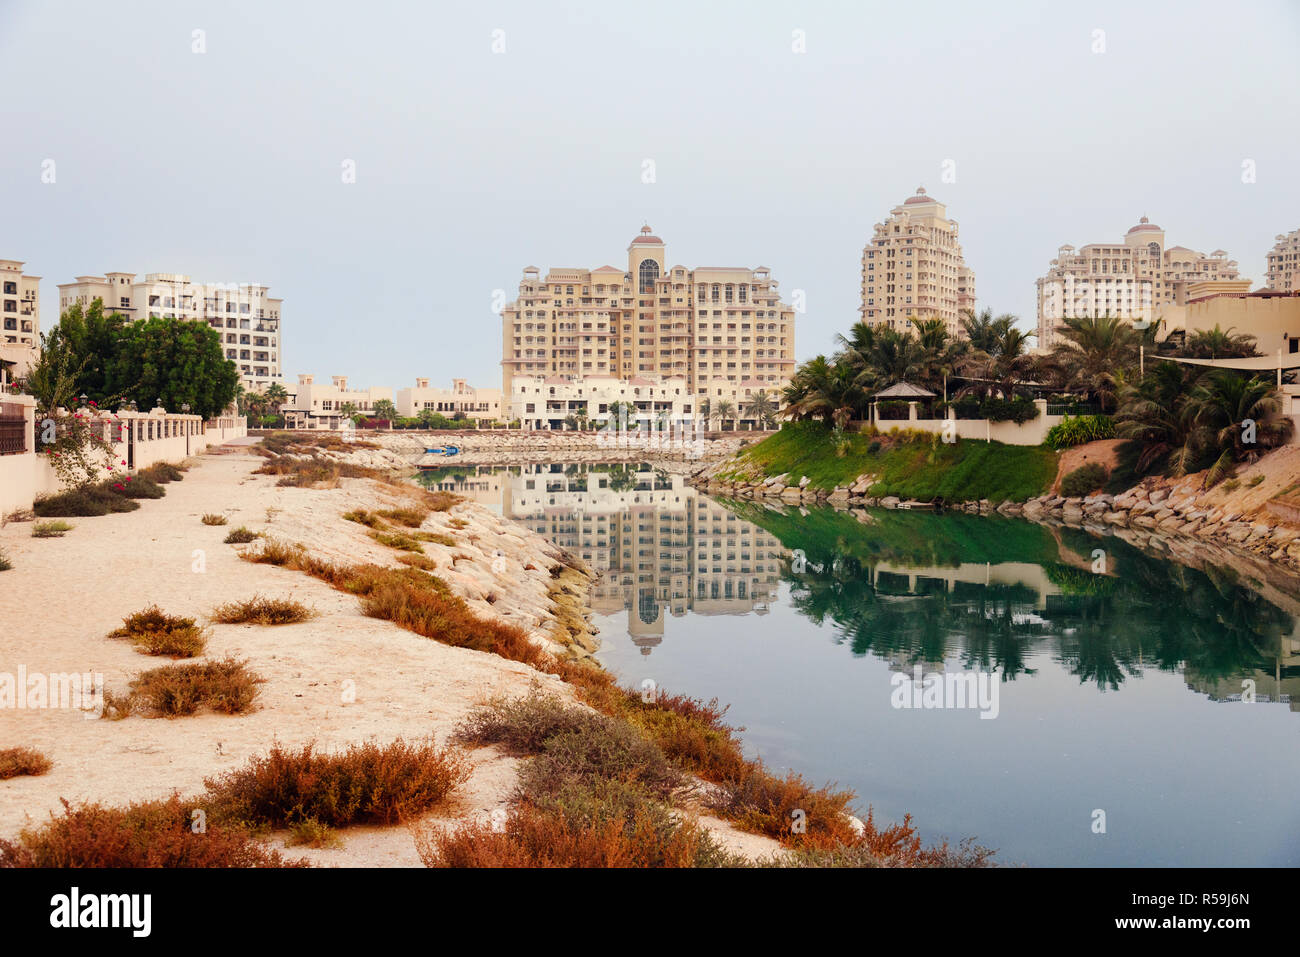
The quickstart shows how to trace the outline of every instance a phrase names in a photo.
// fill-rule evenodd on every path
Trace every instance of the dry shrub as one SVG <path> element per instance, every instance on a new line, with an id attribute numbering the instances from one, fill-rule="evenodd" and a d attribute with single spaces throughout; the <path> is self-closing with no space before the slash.
<path id="1" fill-rule="evenodd" d="M 156 604 L 124 618 L 122 626 L 109 633 L 109 639 L 130 641 L 140 653 L 178 658 L 189 658 L 202 654 L 207 642 L 205 631 L 197 625 L 195 619 L 165 614 Z"/>
<path id="2" fill-rule="evenodd" d="M 396 561 L 404 565 L 418 569 L 433 571 L 437 569 L 438 565 L 436 561 L 422 554 L 406 554 L 397 556 Z"/>
<path id="3" fill-rule="evenodd" d="M 422 500 L 429 510 L 435 512 L 445 512 L 461 501 L 461 497 L 451 492 L 430 490 L 423 490 Z"/>
<path id="4" fill-rule="evenodd" d="M 376 514 L 363 509 L 356 509 L 342 514 L 342 518 L 348 521 L 356 522 L 367 526 L 371 528 L 382 528 L 386 527 Z"/>
<path id="5" fill-rule="evenodd" d="M 223 515 L 215 513 L 205 513 L 201 518 L 202 524 L 209 526 L 223 526 L 227 524 L 227 518 Z"/>
<path id="6" fill-rule="evenodd" d="M 277 625 L 304 622 L 315 616 L 314 611 L 296 600 L 265 598 L 258 596 L 242 601 L 225 603 L 214 609 L 210 616 L 213 621 L 223 624 L 237 624 L 244 623 L 262 625 Z"/>
<path id="7" fill-rule="evenodd" d="M 89 802 L 75 807 L 63 800 L 64 811 L 39 828 L 26 828 L 15 842 L 0 840 L 0 867 L 97 868 L 181 868 L 310 867 L 307 861 L 289 860 L 255 840 L 246 830 L 209 820 L 200 834 L 192 829 L 193 811 L 202 807 L 174 795 L 169 799 L 131 804 L 125 808 L 111 808 Z"/>
<path id="8" fill-rule="evenodd" d="M 361 823 L 392 824 L 436 807 L 470 777 L 471 767 L 460 751 L 436 749 L 432 741 L 409 744 L 400 739 L 384 746 L 373 743 L 351 744 L 340 754 L 319 754 L 311 743 L 294 752 L 275 745 L 266 755 L 255 757 L 243 767 L 205 781 L 221 819 L 237 821 L 252 826 L 286 827 L 309 821 L 331 828 Z"/>
<path id="9" fill-rule="evenodd" d="M 134 499 L 158 499 L 164 497 L 165 492 L 160 483 L 151 478 L 142 471 L 133 478 L 129 479 L 125 478 L 120 482 L 110 486 L 110 490 L 121 496 Z"/>
<path id="10" fill-rule="evenodd" d="M 188 663 L 161 667 L 143 673 L 130 682 L 131 706 L 142 705 L 150 715 L 168 717 L 193 714 L 205 706 L 216 712 L 228 714 L 242 713 L 251 710 L 259 686 L 264 680 L 249 670 L 246 662 L 228 657 L 220 661 Z"/>
<path id="11" fill-rule="evenodd" d="M 137 471 L 137 479 L 142 477 L 156 484 L 165 484 L 170 482 L 183 480 L 185 469 L 170 463 L 159 462 Z"/>
<path id="12" fill-rule="evenodd" d="M 456 544 L 455 540 L 446 534 L 422 531 L 412 532 L 412 537 L 421 542 L 428 542 L 448 547 L 454 546 Z"/>
<path id="13" fill-rule="evenodd" d="M 906 815 L 903 822 L 881 831 L 876 828 L 872 812 L 869 808 L 863 834 L 853 842 L 828 848 L 804 846 L 759 862 L 764 867 L 880 867 L 903 868 L 981 868 L 994 866 L 991 860 L 995 852 L 968 839 L 953 847 L 946 841 L 925 848 L 911 823 L 911 815 Z"/>
<path id="14" fill-rule="evenodd" d="M 244 526 L 241 526 L 228 533 L 223 542 L 227 544 L 241 544 L 255 541 L 258 535 Z"/>
<path id="15" fill-rule="evenodd" d="M 859 843 L 858 833 L 848 817 L 850 805 L 855 796 L 851 791 L 833 790 L 831 785 L 816 789 L 801 776 L 791 770 L 784 778 L 769 773 L 759 762 L 747 766 L 736 778 L 722 783 L 708 801 L 711 808 L 744 829 L 775 838 L 790 846 L 828 849 Z"/>
<path id="16" fill-rule="evenodd" d="M 475 614 L 463 600 L 445 590 L 414 583 L 407 577 L 412 573 L 425 575 L 413 569 L 385 569 L 388 574 L 371 586 L 362 601 L 362 610 L 367 616 L 387 620 L 416 633 L 454 646 L 475 649 L 542 668 L 550 662 L 550 656 L 530 640 L 526 632 L 518 627 L 484 619 Z"/>
<path id="17" fill-rule="evenodd" d="M 31 536 L 37 538 L 43 538 L 62 537 L 68 531 L 72 530 L 74 526 L 70 523 L 59 520 L 47 522 L 37 523 L 33 526 Z"/>
<path id="18" fill-rule="evenodd" d="M 368 535 L 373 539 L 383 545 L 399 550 L 418 553 L 422 553 L 423 549 L 419 541 L 407 534 L 398 532 L 387 532 L 372 530 Z"/>
<path id="19" fill-rule="evenodd" d="M 290 835 L 285 844 L 292 846 L 307 846 L 318 849 L 328 849 L 342 846 L 343 840 L 336 830 L 313 819 L 307 819 L 293 824 L 289 826 Z"/>
<path id="20" fill-rule="evenodd" d="M 550 738 L 565 734 L 583 734 L 593 729 L 605 718 L 588 710 L 568 704 L 557 696 L 542 693 L 535 684 L 528 695 L 515 698 L 496 697 L 471 712 L 457 727 L 455 733 L 456 740 L 473 746 L 498 745 L 515 756 L 538 755 Z"/>
<path id="21" fill-rule="evenodd" d="M 140 507 L 139 503 L 123 496 L 108 483 L 73 489 L 36 499 L 33 505 L 33 512 L 38 517 L 89 517 L 136 510 Z"/>
<path id="22" fill-rule="evenodd" d="M 409 507 L 405 508 L 395 508 L 378 511 L 378 515 L 410 528 L 419 528 L 427 518 L 430 513 L 429 509 Z"/>
<path id="23" fill-rule="evenodd" d="M 45 755 L 35 749 L 23 747 L 0 748 L 0 780 L 21 776 L 39 776 L 50 770 L 52 763 Z"/>
<path id="24" fill-rule="evenodd" d="M 561 867 L 671 867 L 736 866 L 742 861 L 722 851 L 707 833 L 693 821 L 675 819 L 667 809 L 643 807 L 626 818 L 614 817 L 591 821 L 572 820 L 555 811 L 545 811 L 526 804 L 512 809 L 501 831 L 489 823 L 468 824 L 453 830 L 430 825 L 416 830 L 416 845 L 422 861 L 428 867 L 517 867 L 538 868 Z"/>

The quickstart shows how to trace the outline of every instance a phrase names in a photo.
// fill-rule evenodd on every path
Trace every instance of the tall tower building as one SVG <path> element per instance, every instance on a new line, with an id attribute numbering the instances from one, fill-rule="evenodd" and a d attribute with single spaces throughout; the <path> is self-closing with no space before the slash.
<path id="1" fill-rule="evenodd" d="M 1051 349 L 1056 341 L 1055 329 L 1065 317 L 1110 315 L 1139 323 L 1158 319 L 1164 306 L 1186 304 L 1188 290 L 1193 284 L 1224 283 L 1224 291 L 1237 291 L 1239 287 L 1237 264 L 1221 249 L 1208 255 L 1180 246 L 1166 247 L 1165 231 L 1144 217 L 1128 230 L 1122 242 L 1088 244 L 1077 250 L 1071 245 L 1061 246 L 1046 275 L 1037 280 L 1038 348 Z M 1203 295 L 1208 286 L 1196 286 Z"/>
<path id="2" fill-rule="evenodd" d="M 1267 255 L 1266 275 L 1268 288 L 1282 292 L 1291 292 L 1300 291 L 1300 228 L 1286 234 L 1281 234 L 1276 237 L 1276 244 Z"/>
<path id="3" fill-rule="evenodd" d="M 552 267 L 544 277 L 536 266 L 525 267 L 517 299 L 503 307 L 503 394 L 511 395 L 513 378 L 544 376 L 571 380 L 586 377 L 609 377 L 622 380 L 647 376 L 683 378 L 693 395 L 711 395 L 710 386 L 735 388 L 739 383 L 753 383 L 774 392 L 787 382 L 794 366 L 794 309 L 780 299 L 778 285 L 766 267 L 690 267 L 668 264 L 665 243 L 646 226 L 628 244 L 626 270 L 607 265 L 595 269 Z"/>
<path id="4" fill-rule="evenodd" d="M 921 189 L 892 210 L 886 221 L 875 224 L 873 236 L 864 249 L 861 261 L 861 320 L 871 327 L 885 327 L 903 331 L 909 327 L 909 318 L 941 318 L 954 338 L 965 334 L 959 322 L 964 311 L 975 309 L 975 275 L 965 263 L 958 237 L 958 223 L 948 218 L 946 207 Z"/>

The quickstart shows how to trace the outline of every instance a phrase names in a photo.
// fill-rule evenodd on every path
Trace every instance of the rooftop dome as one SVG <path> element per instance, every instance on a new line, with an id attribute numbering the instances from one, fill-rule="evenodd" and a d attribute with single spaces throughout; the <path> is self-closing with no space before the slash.
<path id="1" fill-rule="evenodd" d="M 918 187 L 916 194 L 904 201 L 904 205 L 916 205 L 937 202 L 926 194 L 926 190 L 922 187 Z"/>
<path id="2" fill-rule="evenodd" d="M 640 235 L 632 240 L 632 245 L 663 245 L 663 240 L 652 234 L 651 229 L 648 225 L 644 225 L 640 231 Z"/>
<path id="3" fill-rule="evenodd" d="M 1151 223 L 1147 217 L 1143 215 L 1138 224 L 1128 230 L 1128 234 L 1140 232 L 1157 232 L 1162 231 L 1160 227 Z"/>

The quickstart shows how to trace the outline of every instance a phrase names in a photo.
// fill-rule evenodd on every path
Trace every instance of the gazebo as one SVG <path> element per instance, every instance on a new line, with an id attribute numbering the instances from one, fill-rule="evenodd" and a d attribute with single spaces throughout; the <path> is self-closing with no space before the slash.
<path id="1" fill-rule="evenodd" d="M 879 422 L 878 409 L 878 403 L 882 400 L 897 400 L 908 401 L 908 420 L 913 421 L 918 418 L 916 408 L 917 402 L 923 399 L 933 399 L 936 394 L 928 390 L 905 381 L 900 381 L 874 394 L 872 404 L 872 424 Z"/>

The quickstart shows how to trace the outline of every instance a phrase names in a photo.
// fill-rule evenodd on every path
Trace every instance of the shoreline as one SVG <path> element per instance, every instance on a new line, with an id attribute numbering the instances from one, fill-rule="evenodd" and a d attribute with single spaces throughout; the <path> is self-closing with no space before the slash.
<path id="1" fill-rule="evenodd" d="M 538 685 L 574 704 L 576 689 L 530 666 L 488 653 L 444 644 L 361 613 L 359 599 L 301 572 L 241 560 L 238 551 L 261 546 L 223 544 L 227 531 L 242 525 L 286 542 L 303 543 L 315 556 L 341 563 L 395 564 L 397 552 L 368 538 L 366 526 L 341 518 L 348 510 L 400 507 L 419 487 L 362 478 L 338 480 L 335 489 L 279 487 L 275 476 L 251 474 L 263 460 L 246 447 L 226 446 L 190 460 L 184 478 L 136 512 L 72 520 L 73 529 L 57 539 L 32 539 L 30 521 L 9 522 L 0 537 L 13 568 L 3 573 L 0 607 L 9 622 L 36 621 L 0 634 L 0 660 L 34 673 L 101 672 L 107 692 L 121 693 L 132 676 L 169 660 L 147 657 L 105 636 L 126 616 L 156 602 L 165 612 L 203 619 L 220 603 L 258 595 L 299 600 L 318 612 L 310 622 L 270 627 L 212 624 L 206 657 L 241 656 L 264 680 L 256 709 L 248 714 L 90 721 L 71 709 L 0 710 L 0 735 L 13 745 L 39 747 L 54 763 L 50 772 L 0 782 L 0 838 L 45 823 L 63 799 L 115 805 L 201 791 L 204 779 L 240 766 L 275 743 L 296 748 L 311 741 L 330 751 L 352 743 L 433 737 L 440 745 L 472 710 L 494 696 L 523 697 Z M 591 572 L 539 534 L 479 504 L 464 500 L 429 518 L 423 527 L 456 543 L 424 545 L 439 577 L 480 616 L 523 627 L 539 645 L 570 657 L 588 657 L 597 646 L 589 621 Z M 474 773 L 452 805 L 404 825 L 343 828 L 340 849 L 286 848 L 322 866 L 422 866 L 411 829 L 427 823 L 456 826 L 487 821 L 507 808 L 517 783 L 518 759 L 489 746 L 469 751 Z M 780 852 L 780 843 L 704 813 L 695 815 L 722 845 L 751 859 Z M 70 601 L 31 604 L 52 582 L 69 591 Z M 210 511 L 227 514 L 229 525 L 208 527 L 199 518 Z M 283 850 L 287 833 L 275 833 L 272 845 Z"/>

